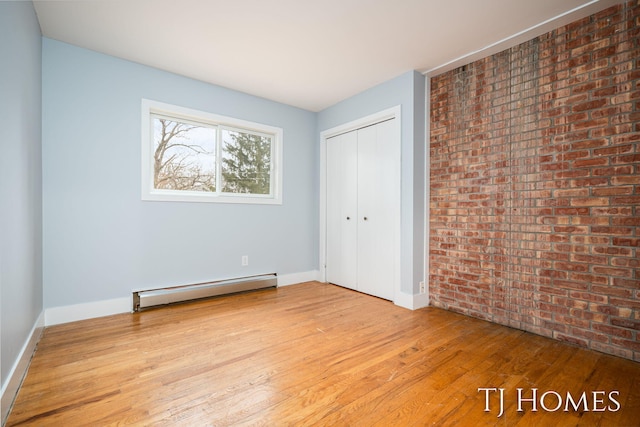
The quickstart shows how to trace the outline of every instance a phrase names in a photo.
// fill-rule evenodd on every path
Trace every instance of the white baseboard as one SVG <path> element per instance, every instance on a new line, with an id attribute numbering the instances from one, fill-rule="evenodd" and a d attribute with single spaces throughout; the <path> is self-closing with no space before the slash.
<path id="1" fill-rule="evenodd" d="M 394 300 L 394 304 L 407 309 L 414 310 L 429 306 L 429 297 L 428 293 L 412 295 L 401 292 Z"/>
<path id="2" fill-rule="evenodd" d="M 100 317 L 123 313 L 131 312 L 133 307 L 132 304 L 132 296 L 120 298 L 66 306 L 49 308 L 45 310 L 45 325 L 47 326 Z"/>
<path id="3" fill-rule="evenodd" d="M 2 385 L 2 392 L 0 404 L 1 411 L 0 416 L 0 426 L 4 424 L 20 387 L 29 367 L 30 362 L 41 336 L 45 326 L 45 316 L 43 311 L 38 318 L 31 331 L 28 338 L 22 348 L 18 357 L 8 375 L 6 383 Z"/>
<path id="4" fill-rule="evenodd" d="M 318 281 L 320 276 L 320 271 L 316 270 L 304 272 L 290 274 L 278 275 L 277 280 L 278 286 L 286 286 L 301 283 L 312 281 Z"/>
<path id="5" fill-rule="evenodd" d="M 45 310 L 45 325 L 47 326 L 100 317 L 123 313 L 131 312 L 133 308 L 132 296 L 126 297 L 59 307 L 49 308 Z M 294 284 L 318 280 L 319 274 L 318 270 L 282 275 L 277 275 L 277 280 L 278 286 L 285 286 Z"/>
<path id="6" fill-rule="evenodd" d="M 414 295 L 413 298 L 413 310 L 419 309 L 421 308 L 428 307 L 430 303 L 430 300 L 428 292 L 427 293 Z"/>
<path id="7" fill-rule="evenodd" d="M 48 326 L 82 320 L 130 312 L 132 311 L 132 297 L 125 297 L 113 299 L 66 306 L 49 308 L 44 311 L 44 325 Z M 278 275 L 277 280 L 278 286 L 285 286 L 312 281 L 320 281 L 320 272 L 317 270 L 310 271 L 290 274 Z M 399 306 L 413 310 L 428 306 L 429 304 L 429 298 L 428 294 L 420 294 L 414 295 L 401 293 L 395 298 L 394 303 Z"/>

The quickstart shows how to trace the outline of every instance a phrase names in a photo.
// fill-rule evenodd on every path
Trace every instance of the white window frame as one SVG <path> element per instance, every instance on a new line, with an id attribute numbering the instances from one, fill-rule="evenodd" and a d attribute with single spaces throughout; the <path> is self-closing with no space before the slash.
<path id="1" fill-rule="evenodd" d="M 282 204 L 282 154 L 283 128 L 247 121 L 177 106 L 147 99 L 142 99 L 141 152 L 141 188 L 142 200 L 152 201 L 198 202 L 221 203 L 274 204 Z M 156 114 L 174 120 L 200 123 L 217 128 L 217 155 L 218 163 L 216 167 L 216 192 L 155 189 L 153 181 L 154 136 L 153 125 L 153 118 Z M 243 131 L 272 137 L 271 160 L 270 195 L 241 193 L 243 194 L 225 193 L 221 191 L 221 159 L 221 142 L 220 137 L 222 129 L 232 129 L 238 131 Z"/>

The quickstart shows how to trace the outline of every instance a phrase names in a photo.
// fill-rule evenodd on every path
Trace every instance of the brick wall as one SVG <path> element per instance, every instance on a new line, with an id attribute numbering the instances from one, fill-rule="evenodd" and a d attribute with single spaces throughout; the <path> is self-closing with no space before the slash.
<path id="1" fill-rule="evenodd" d="M 640 362 L 640 2 L 636 0 L 614 7 L 551 32 L 516 47 L 432 78 L 431 89 L 430 192 L 430 292 L 432 305 L 540 334 Z"/>

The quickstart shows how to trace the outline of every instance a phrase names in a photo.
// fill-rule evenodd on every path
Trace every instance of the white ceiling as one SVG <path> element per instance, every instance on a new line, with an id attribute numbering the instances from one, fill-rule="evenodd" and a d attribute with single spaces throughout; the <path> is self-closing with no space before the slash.
<path id="1" fill-rule="evenodd" d="M 34 2 L 43 36 L 197 79 L 313 111 L 319 111 L 353 95 L 410 70 L 439 72 L 468 62 L 476 56 L 486 56 L 619 2 L 614 0 L 186 0 L 48 0 Z"/>

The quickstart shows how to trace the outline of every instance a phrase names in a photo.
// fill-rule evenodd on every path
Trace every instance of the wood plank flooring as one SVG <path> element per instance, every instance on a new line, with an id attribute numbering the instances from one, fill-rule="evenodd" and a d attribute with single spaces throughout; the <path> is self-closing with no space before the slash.
<path id="1" fill-rule="evenodd" d="M 640 426 L 640 363 L 605 355 L 523 332 L 434 308 L 409 311 L 386 301 L 331 285 L 313 282 L 275 289 L 271 289 L 55 326 L 46 329 L 6 425 L 68 426 L 150 425 L 157 426 L 313 426 L 420 426 L 424 425 L 575 426 Z M 499 392 L 479 392 L 478 388 L 504 388 L 503 414 L 499 417 Z M 522 411 L 518 411 L 517 389 L 527 399 L 537 396 L 536 412 L 531 401 L 521 400 Z M 567 403 L 567 392 L 577 403 L 578 411 Z"/>

